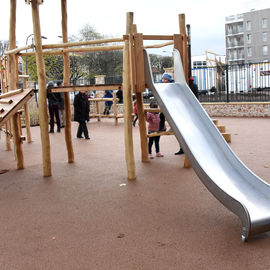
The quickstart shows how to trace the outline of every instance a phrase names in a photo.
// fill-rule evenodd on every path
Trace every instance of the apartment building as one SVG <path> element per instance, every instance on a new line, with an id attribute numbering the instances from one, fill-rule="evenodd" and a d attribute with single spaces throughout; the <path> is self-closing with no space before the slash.
<path id="1" fill-rule="evenodd" d="M 270 8 L 262 10 L 251 10 L 250 12 L 229 16 L 225 18 L 226 52 L 227 64 L 242 64 L 247 63 L 266 62 L 270 62 L 270 32 L 269 28 L 270 24 Z"/>

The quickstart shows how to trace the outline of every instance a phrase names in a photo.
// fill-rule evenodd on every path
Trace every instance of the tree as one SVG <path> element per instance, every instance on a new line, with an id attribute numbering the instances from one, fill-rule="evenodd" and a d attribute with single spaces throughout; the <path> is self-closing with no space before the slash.
<path id="1" fill-rule="evenodd" d="M 45 55 L 44 58 L 45 65 L 46 71 L 46 76 L 47 80 L 62 80 L 63 78 L 63 58 L 62 56 L 54 55 Z M 33 81 L 37 81 L 38 79 L 35 56 L 28 56 L 27 59 L 27 71 Z"/>
<path id="2" fill-rule="evenodd" d="M 159 55 L 154 54 L 150 54 L 150 60 L 153 71 L 154 70 L 158 73 L 164 73 L 164 68 L 169 68 L 173 66 L 173 61 L 172 57 Z"/>
<path id="3" fill-rule="evenodd" d="M 4 55 L 5 50 L 7 50 L 9 46 L 9 42 L 5 40 L 0 40 L 0 54 L 1 60 Z"/>
<path id="4" fill-rule="evenodd" d="M 72 60 L 71 69 L 71 79 L 73 83 L 76 83 L 76 80 L 80 78 L 91 79 L 98 75 L 114 76 L 122 74 L 123 67 L 122 64 L 122 58 L 123 56 L 122 51 L 104 51 L 100 52 L 96 52 L 82 53 L 71 56 Z M 89 40 L 102 39 L 106 37 L 96 32 L 95 28 L 87 24 L 80 30 L 77 36 L 72 36 L 71 41 L 84 41 Z"/>

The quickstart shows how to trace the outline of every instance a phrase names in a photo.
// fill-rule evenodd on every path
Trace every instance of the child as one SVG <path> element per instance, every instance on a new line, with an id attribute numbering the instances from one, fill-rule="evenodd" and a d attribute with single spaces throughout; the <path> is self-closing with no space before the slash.
<path id="1" fill-rule="evenodd" d="M 147 112 L 146 117 L 146 121 L 149 123 L 148 128 L 148 134 L 150 134 L 156 132 L 160 130 L 160 121 L 161 121 L 160 117 L 160 113 L 155 113 Z M 152 146 L 155 141 L 155 145 L 156 155 L 158 157 L 163 157 L 164 155 L 160 153 L 159 140 L 160 142 L 160 136 L 155 136 L 153 137 L 149 137 L 148 149 L 149 151 L 149 159 L 153 159 L 152 150 Z M 150 108 L 158 108 L 158 106 L 156 102 L 151 102 L 150 104 Z M 166 130 L 165 123 L 163 124 L 162 122 L 163 127 L 161 128 L 164 130 Z"/>

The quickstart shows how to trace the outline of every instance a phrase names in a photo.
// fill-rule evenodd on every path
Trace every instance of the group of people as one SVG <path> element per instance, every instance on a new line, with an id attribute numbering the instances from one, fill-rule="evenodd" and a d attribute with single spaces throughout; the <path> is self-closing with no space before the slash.
<path id="1" fill-rule="evenodd" d="M 81 91 L 75 95 L 74 102 L 74 121 L 77 121 L 79 124 L 77 132 L 77 138 L 83 138 L 82 134 L 84 135 L 85 139 L 89 140 L 90 139 L 86 123 L 89 119 L 90 106 L 88 98 L 88 91 Z M 61 132 L 61 127 L 64 127 L 64 100 L 63 93 L 56 93 L 48 91 L 47 98 L 48 98 L 48 102 L 50 118 L 50 133 L 54 133 L 54 117 L 56 118 L 57 132 Z M 148 134 L 160 131 L 166 131 L 165 118 L 164 113 L 154 112 L 147 112 L 145 116 L 148 123 Z M 155 145 L 156 157 L 161 157 L 165 156 L 160 152 L 160 136 L 153 136 L 149 137 L 148 146 L 149 158 L 152 159 L 154 158 L 152 154 L 152 147 L 154 143 Z M 189 82 L 190 89 L 198 99 L 198 88 L 194 81 L 193 77 L 190 77 Z M 161 80 L 162 83 L 173 83 L 174 81 L 169 73 L 164 73 Z M 108 115 L 110 111 L 113 102 L 111 100 L 107 100 L 105 103 L 104 115 Z M 136 99 L 134 103 L 134 108 L 135 118 L 133 122 L 134 127 L 138 118 Z M 117 92 L 117 98 L 119 99 L 119 103 L 123 102 L 122 90 L 119 88 Z M 104 98 L 112 98 L 113 96 L 110 90 L 105 90 Z M 158 108 L 158 104 L 155 102 L 150 102 L 150 108 Z M 174 154 L 179 155 L 184 153 L 183 148 L 182 150 L 181 145 L 179 151 Z M 48 90 L 54 86 L 54 84 L 51 80 L 48 84 Z M 63 83 L 59 81 L 56 86 L 60 87 Z"/>
<path id="2" fill-rule="evenodd" d="M 53 81 L 49 81 L 47 85 L 47 92 L 48 106 L 50 118 L 50 128 L 49 133 L 54 133 L 54 127 L 56 123 L 57 128 L 57 132 L 61 132 L 61 128 L 65 126 L 64 98 L 64 93 L 52 92 L 51 93 L 51 89 L 56 86 Z M 90 104 L 88 98 L 88 91 L 81 91 L 75 95 L 74 102 L 74 121 L 77 121 L 79 124 L 77 132 L 77 138 L 83 138 L 83 134 L 86 140 L 90 139 L 86 123 L 90 120 L 89 116 L 90 108 Z M 109 115 L 111 107 L 113 103 L 111 100 L 106 100 L 105 103 L 104 115 Z M 118 103 L 123 103 L 123 97 L 121 88 L 120 86 L 116 94 L 118 99 Z M 108 90 L 105 90 L 104 98 L 112 98 L 113 96 L 112 92 Z M 63 82 L 59 81 L 56 83 L 57 87 L 61 87 Z"/>

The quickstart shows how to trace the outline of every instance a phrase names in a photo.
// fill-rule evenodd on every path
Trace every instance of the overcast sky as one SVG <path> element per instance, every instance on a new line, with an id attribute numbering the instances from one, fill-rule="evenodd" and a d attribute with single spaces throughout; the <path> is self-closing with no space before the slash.
<path id="1" fill-rule="evenodd" d="M 137 24 L 137 31 L 146 34 L 158 34 L 165 35 L 179 33 L 178 22 L 178 14 L 185 13 L 186 19 L 186 24 L 191 24 L 192 46 L 192 55 L 196 55 L 205 54 L 206 50 L 214 52 L 218 54 L 225 55 L 225 17 L 236 14 L 250 11 L 252 9 L 258 10 L 270 7 L 269 1 L 265 0 L 228 0 L 224 1 L 214 0 L 191 0 L 187 1 L 175 0 L 138 0 L 134 1 L 126 0 L 116 0 L 112 1 L 106 0 L 93 1 L 89 0 L 67 0 L 68 12 L 68 29 L 69 35 L 76 35 L 85 24 L 89 24 L 95 28 L 99 33 L 116 37 L 121 37 L 125 32 L 125 26 L 126 12 L 134 12 L 134 23 Z M 61 33 L 61 0 L 44 0 L 44 4 L 40 6 L 41 29 L 42 35 L 49 39 L 43 41 L 44 44 L 53 43 L 57 43 L 61 41 L 58 37 Z M 32 23 L 31 6 L 25 4 L 25 0 L 17 0 L 17 30 L 16 34 L 19 47 L 26 45 L 26 38 L 33 33 Z M 9 0 L 1 0 L 1 17 L 0 40 L 8 40 L 9 24 Z M 27 43 L 31 44 L 31 37 Z M 169 50 L 164 47 L 163 51 Z"/>

